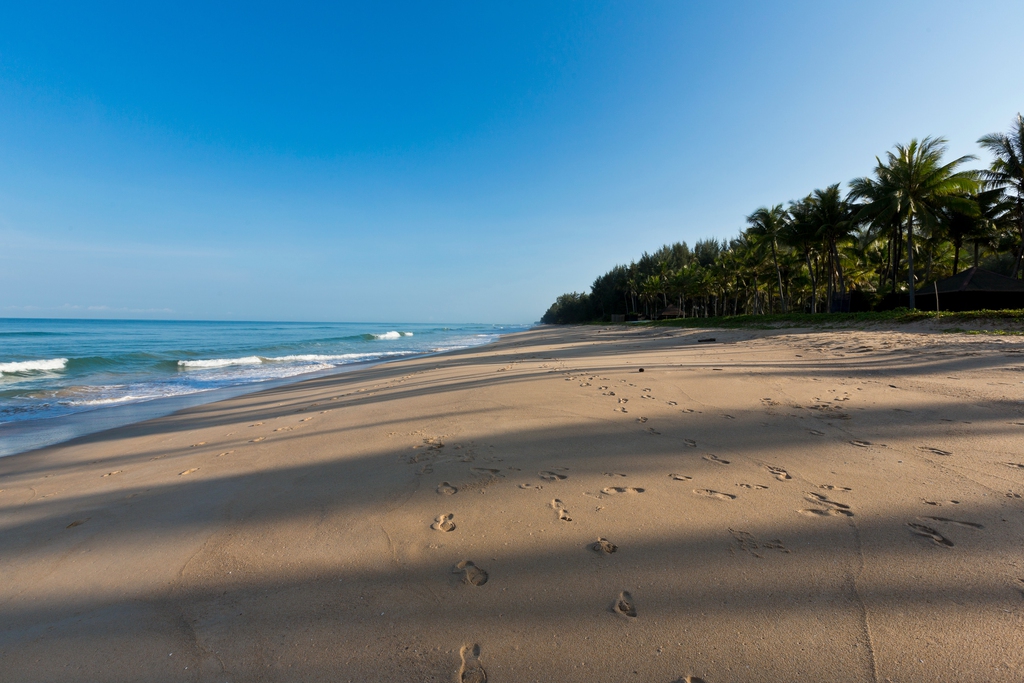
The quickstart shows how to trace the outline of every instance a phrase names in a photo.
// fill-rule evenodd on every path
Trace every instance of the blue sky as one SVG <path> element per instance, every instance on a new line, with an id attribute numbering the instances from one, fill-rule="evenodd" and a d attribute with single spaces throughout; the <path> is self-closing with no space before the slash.
<path id="1" fill-rule="evenodd" d="M 558 293 L 587 289 L 595 276 L 670 241 L 734 236 L 751 210 L 870 172 L 875 156 L 913 137 L 945 135 L 952 154 L 978 153 L 976 138 L 1005 129 L 1024 106 L 1024 78 L 1019 55 L 1024 3 L 1014 2 L 516 3 L 482 9 L 478 3 L 365 3 L 323 6 L 166 4 L 6 3 L 0 16 L 0 316 L 372 321 L 529 322 L 537 319 Z"/>

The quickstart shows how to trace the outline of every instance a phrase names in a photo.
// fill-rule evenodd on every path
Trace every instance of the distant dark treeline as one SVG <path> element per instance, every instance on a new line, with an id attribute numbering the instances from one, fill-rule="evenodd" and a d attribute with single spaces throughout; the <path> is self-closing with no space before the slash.
<path id="1" fill-rule="evenodd" d="M 984 135 L 978 142 L 994 159 L 987 169 L 965 169 L 973 155 L 945 161 L 946 140 L 931 137 L 897 146 L 877 161 L 872 176 L 853 179 L 844 194 L 838 183 L 814 191 L 797 201 L 759 208 L 747 217 L 747 227 L 731 240 L 700 240 L 691 248 L 684 242 L 668 245 L 627 265 L 619 265 L 595 280 L 589 293 L 562 294 L 542 317 L 542 322 L 562 324 L 606 320 L 615 315 L 650 319 L 662 314 L 688 317 L 802 311 L 810 313 L 892 307 L 902 301 L 914 306 L 914 289 L 922 283 L 958 273 L 965 262 L 1020 279 L 1024 254 L 1024 119 L 1018 114 L 1009 133 Z"/>

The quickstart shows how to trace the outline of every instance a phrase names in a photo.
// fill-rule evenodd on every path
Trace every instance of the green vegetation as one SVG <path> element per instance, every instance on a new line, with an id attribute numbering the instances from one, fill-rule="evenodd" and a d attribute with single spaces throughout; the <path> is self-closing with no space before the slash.
<path id="1" fill-rule="evenodd" d="M 661 327 L 706 328 L 743 328 L 766 329 L 808 327 L 834 327 L 861 326 L 865 324 L 901 324 L 928 321 L 944 324 L 965 324 L 972 323 L 990 325 L 995 323 L 1021 326 L 1024 330 L 1024 310 L 991 310 L 960 312 L 938 312 L 898 308 L 893 310 L 846 313 L 834 313 L 827 315 L 803 313 L 748 315 L 668 319 L 657 321 L 646 321 L 638 324 Z M 975 334 L 1020 334 L 1024 332 L 1001 330 L 968 329 L 961 327 L 944 328 L 943 332 L 961 332 Z"/>
<path id="2" fill-rule="evenodd" d="M 632 320 L 679 315 L 679 321 L 701 317 L 699 324 L 729 325 L 756 316 L 762 323 L 823 313 L 893 309 L 908 299 L 913 310 L 915 288 L 926 282 L 956 274 L 961 268 L 961 250 L 972 247 L 974 265 L 1018 278 L 1024 273 L 1024 118 L 1018 113 L 1010 133 L 985 135 L 977 142 L 994 157 L 987 170 L 964 169 L 972 155 L 944 162 L 945 139 L 928 137 L 898 146 L 877 161 L 872 176 L 853 179 L 845 196 L 839 183 L 815 190 L 800 200 L 757 209 L 747 217 L 747 227 L 731 240 L 700 239 L 691 249 L 685 242 L 668 245 L 629 264 L 617 266 L 595 280 L 589 293 L 563 294 L 544 315 L 541 322 L 561 324 L 611 320 L 613 315 Z"/>

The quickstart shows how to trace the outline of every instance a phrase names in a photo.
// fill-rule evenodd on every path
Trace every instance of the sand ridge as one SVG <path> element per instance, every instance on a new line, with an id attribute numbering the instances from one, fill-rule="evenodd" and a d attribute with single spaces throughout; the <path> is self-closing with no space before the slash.
<path id="1" fill-rule="evenodd" d="M 0 461 L 1 557 L 0 680 L 267 680 L 612 681 L 945 680 L 952 671 L 969 680 L 1018 681 L 1024 664 L 1018 637 L 1024 622 L 1024 470 L 1019 445 L 1024 434 L 1023 344 L 1016 339 L 943 334 L 923 326 L 886 330 L 714 331 L 715 343 L 698 343 L 707 331 L 597 327 L 533 329 L 483 348 L 393 363 L 253 394 Z"/>

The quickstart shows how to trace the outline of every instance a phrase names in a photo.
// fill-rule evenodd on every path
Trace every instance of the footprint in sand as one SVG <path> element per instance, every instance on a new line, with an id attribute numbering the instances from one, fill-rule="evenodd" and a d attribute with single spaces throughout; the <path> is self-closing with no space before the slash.
<path id="1" fill-rule="evenodd" d="M 477 644 L 463 646 L 460 650 L 460 655 L 462 662 L 459 671 L 459 679 L 460 683 L 486 683 L 487 679 L 486 672 L 480 661 L 481 647 Z"/>
<path id="2" fill-rule="evenodd" d="M 260 426 L 264 424 L 263 422 L 258 422 L 256 423 L 250 424 L 249 427 L 253 427 Z"/>
<path id="3" fill-rule="evenodd" d="M 196 448 L 204 445 L 208 442 L 203 441 L 205 442 L 200 442 L 193 444 L 192 444 L 188 447 L 192 448 Z"/>
<path id="4" fill-rule="evenodd" d="M 949 456 L 953 453 L 937 448 L 933 447 L 919 446 L 919 450 L 930 452 L 937 455 L 944 456 Z"/>
<path id="5" fill-rule="evenodd" d="M 1016 469 L 1024 469 L 1024 464 L 1020 463 L 1008 462 L 1003 463 L 1003 464 L 1009 467 Z"/>
<path id="6" fill-rule="evenodd" d="M 217 455 L 217 457 L 221 457 L 227 455 L 228 455 L 234 452 L 233 450 L 229 450 L 229 451 L 222 452 Z"/>
<path id="7" fill-rule="evenodd" d="M 685 676 L 679 679 L 679 683 L 707 683 L 703 678 L 696 676 Z"/>
<path id="8" fill-rule="evenodd" d="M 791 552 L 783 545 L 780 539 L 774 539 L 766 541 L 760 541 L 752 534 L 745 531 L 729 528 L 729 532 L 737 543 L 740 550 L 747 552 L 756 557 L 763 559 L 763 555 L 756 551 L 761 549 L 772 550 L 776 550 L 787 554 Z"/>
<path id="9" fill-rule="evenodd" d="M 738 483 L 736 485 L 742 488 L 756 490 L 764 490 L 768 489 L 768 486 L 756 484 Z"/>
<path id="10" fill-rule="evenodd" d="M 847 511 L 834 508 L 826 508 L 822 509 L 816 508 L 812 508 L 808 509 L 800 509 L 797 512 L 803 515 L 810 516 L 824 517 L 829 516 L 853 516 L 852 512 Z"/>
<path id="11" fill-rule="evenodd" d="M 733 500 L 737 498 L 735 495 L 724 493 L 709 489 L 694 489 L 693 493 L 700 496 L 721 500 Z"/>
<path id="12" fill-rule="evenodd" d="M 549 481 L 558 481 L 567 479 L 567 475 L 565 475 L 551 471 L 542 471 L 537 474 L 542 480 Z"/>
<path id="13" fill-rule="evenodd" d="M 561 500 L 557 499 L 553 499 L 550 504 L 550 507 L 556 511 L 560 520 L 567 522 L 571 522 L 572 520 L 567 510 Z"/>
<path id="14" fill-rule="evenodd" d="M 622 473 L 612 472 L 603 472 L 604 476 L 615 477 L 626 477 L 627 475 Z"/>
<path id="15" fill-rule="evenodd" d="M 872 446 L 872 442 L 861 440 L 852 440 L 848 442 L 855 446 L 864 448 Z"/>
<path id="16" fill-rule="evenodd" d="M 499 469 L 482 468 L 478 467 L 474 467 L 469 470 L 478 476 L 504 477 Z"/>
<path id="17" fill-rule="evenodd" d="M 452 485 L 445 481 L 446 482 L 442 482 L 438 485 L 436 490 L 438 494 L 449 495 L 453 495 L 458 492 L 458 488 Z"/>
<path id="18" fill-rule="evenodd" d="M 913 523 L 907 523 L 914 534 L 928 538 L 938 545 L 946 547 L 954 547 L 953 542 L 948 539 L 936 530 L 925 525 Z"/>
<path id="19" fill-rule="evenodd" d="M 922 503 L 933 506 L 941 507 L 945 504 L 959 505 L 960 501 L 955 500 L 951 500 L 943 502 L 937 501 L 933 501 L 922 499 Z"/>
<path id="20" fill-rule="evenodd" d="M 430 528 L 438 531 L 447 532 L 453 531 L 456 527 L 455 523 L 452 521 L 455 514 L 451 513 L 442 514 L 435 518 L 434 522 Z"/>
<path id="21" fill-rule="evenodd" d="M 628 403 L 628 399 L 626 398 L 619 398 L 617 402 L 620 404 L 623 404 Z"/>
<path id="22" fill-rule="evenodd" d="M 250 443 L 257 443 L 262 441 L 266 439 L 266 437 L 265 436 L 261 436 L 250 440 Z"/>
<path id="23" fill-rule="evenodd" d="M 528 483 L 518 484 L 518 488 L 526 490 L 542 490 L 544 486 L 530 484 Z"/>
<path id="24" fill-rule="evenodd" d="M 179 476 L 183 476 L 188 475 L 195 472 L 199 470 L 201 468 L 195 467 L 197 468 L 191 468 L 179 473 Z"/>
<path id="25" fill-rule="evenodd" d="M 107 473 L 101 476 L 101 478 L 104 478 L 112 476 L 119 474 L 123 472 L 123 470 L 118 470 Z"/>
<path id="26" fill-rule="evenodd" d="M 623 487 L 606 487 L 602 489 L 603 493 L 610 495 L 614 494 L 629 493 L 637 494 L 645 492 L 645 489 L 641 488 Z"/>
<path id="27" fill-rule="evenodd" d="M 648 418 L 646 417 L 639 417 L 635 420 L 639 423 L 646 423 L 648 420 Z"/>
<path id="28" fill-rule="evenodd" d="M 801 514 L 812 516 L 843 516 L 852 517 L 854 514 L 848 505 L 833 501 L 822 495 L 811 492 L 807 492 L 807 500 L 825 506 L 822 508 L 802 509 L 797 511 Z"/>
<path id="29" fill-rule="evenodd" d="M 691 481 L 692 477 L 686 475 L 676 474 L 667 475 L 672 479 L 676 481 Z"/>
<path id="30" fill-rule="evenodd" d="M 475 586 L 483 586 L 488 580 L 489 576 L 486 571 L 476 566 L 475 563 L 469 560 L 463 560 L 456 564 L 452 571 L 454 574 L 463 573 L 463 577 L 462 581 L 467 584 Z"/>
<path id="31" fill-rule="evenodd" d="M 592 550 L 598 553 L 611 554 L 617 552 L 617 546 L 604 538 L 598 538 L 596 542 L 591 545 Z"/>
<path id="32" fill-rule="evenodd" d="M 615 412 L 628 413 L 628 412 L 625 407 L 622 407 L 615 409 Z"/>
<path id="33" fill-rule="evenodd" d="M 766 466 L 766 468 L 777 480 L 782 481 L 786 481 L 792 479 L 791 475 L 784 469 L 780 467 L 772 466 Z"/>
<path id="34" fill-rule="evenodd" d="M 959 526 L 977 529 L 983 529 L 984 527 L 982 524 L 964 521 L 956 520 L 948 518 L 935 516 L 926 516 L 921 518 L 923 519 L 956 525 Z"/>
<path id="35" fill-rule="evenodd" d="M 667 401 L 667 405 L 674 406 L 678 405 L 677 402 L 673 401 Z"/>
<path id="36" fill-rule="evenodd" d="M 76 520 L 67 525 L 65 529 L 68 529 L 79 526 L 87 522 L 90 518 L 84 518 L 86 519 Z"/>
<path id="37" fill-rule="evenodd" d="M 833 491 L 848 492 L 852 490 L 851 488 L 833 485 L 826 484 L 822 484 L 817 487 L 821 489 Z"/>
<path id="38" fill-rule="evenodd" d="M 703 459 L 712 462 L 723 465 L 729 465 L 730 461 L 722 459 L 717 456 L 713 454 L 708 454 L 703 456 Z"/>
<path id="39" fill-rule="evenodd" d="M 628 591 L 622 591 L 617 599 L 614 603 L 612 610 L 616 613 L 629 618 L 637 618 L 637 611 L 631 595 Z"/>
<path id="40" fill-rule="evenodd" d="M 823 436 L 825 432 L 823 432 L 816 430 L 811 429 L 807 431 L 812 435 L 819 436 Z"/>
<path id="41" fill-rule="evenodd" d="M 645 429 L 645 431 L 653 435 L 659 435 L 662 433 L 652 428 L 654 427 L 649 427 Z"/>
<path id="42" fill-rule="evenodd" d="M 684 442 L 686 446 L 691 447 L 696 447 L 697 445 L 696 441 L 691 439 L 684 439 Z"/>

